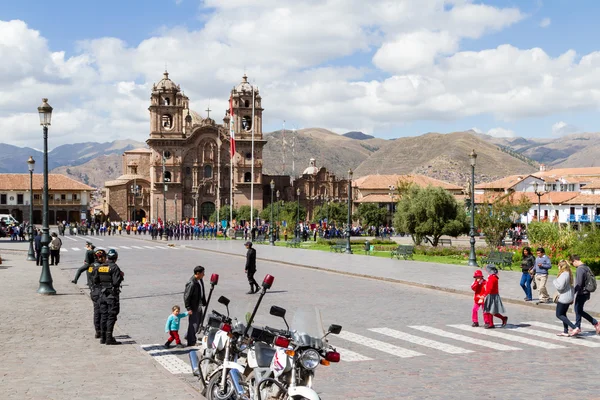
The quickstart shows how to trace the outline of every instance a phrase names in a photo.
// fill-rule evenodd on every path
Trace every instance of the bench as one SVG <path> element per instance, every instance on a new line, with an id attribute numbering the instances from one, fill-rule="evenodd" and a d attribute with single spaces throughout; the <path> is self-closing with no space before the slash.
<path id="1" fill-rule="evenodd" d="M 294 238 L 291 240 L 286 242 L 286 247 L 292 247 L 296 248 L 299 247 L 302 242 L 303 241 L 299 238 Z"/>
<path id="2" fill-rule="evenodd" d="M 512 268 L 513 260 L 513 253 L 509 252 L 491 251 L 487 257 L 482 257 L 482 264 L 494 264 L 497 268 L 502 269 L 505 267 Z"/>
<path id="3" fill-rule="evenodd" d="M 451 239 L 439 239 L 438 243 L 443 246 L 443 245 L 448 244 L 446 245 L 452 246 L 452 242 Z"/>
<path id="4" fill-rule="evenodd" d="M 403 245 L 399 245 L 396 249 L 391 251 L 390 254 L 391 258 L 395 257 L 400 260 L 400 257 L 404 258 L 405 260 L 409 259 L 413 259 L 414 247 L 415 246 Z"/>
<path id="5" fill-rule="evenodd" d="M 342 241 L 337 240 L 334 245 L 330 245 L 330 251 L 336 252 L 340 252 L 341 253 L 345 251 L 346 247 L 346 241 L 342 240 Z"/>
<path id="6" fill-rule="evenodd" d="M 244 237 L 244 231 L 242 230 L 236 230 L 234 234 L 234 239 L 243 239 Z"/>
<path id="7" fill-rule="evenodd" d="M 254 241 L 258 243 L 265 243 L 266 241 L 266 235 L 264 234 L 261 234 L 257 235 Z"/>

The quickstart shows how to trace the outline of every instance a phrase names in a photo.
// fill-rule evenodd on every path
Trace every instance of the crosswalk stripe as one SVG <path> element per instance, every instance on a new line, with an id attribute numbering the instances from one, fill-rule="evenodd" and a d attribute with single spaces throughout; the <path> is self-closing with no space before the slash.
<path id="1" fill-rule="evenodd" d="M 582 340 L 578 340 L 577 338 L 556 336 L 555 333 L 544 332 L 522 327 L 517 327 L 508 328 L 517 332 L 548 339 L 561 341 L 564 342 L 569 342 L 570 344 L 583 346 L 588 347 L 593 347 L 597 348 L 600 347 L 600 343 L 590 341 Z"/>
<path id="2" fill-rule="evenodd" d="M 522 322 L 523 325 L 528 325 L 535 326 L 552 330 L 556 331 L 558 329 L 562 328 L 562 321 L 558 321 L 559 325 L 550 324 L 541 322 L 533 321 L 528 321 L 526 322 Z"/>
<path id="3" fill-rule="evenodd" d="M 148 246 L 142 246 L 148 249 L 150 249 L 154 250 L 154 247 Z"/>
<path id="4" fill-rule="evenodd" d="M 341 356 L 341 361 L 351 362 L 362 361 L 370 361 L 374 359 L 367 357 L 360 354 L 344 348 L 342 348 L 335 346 L 337 352 L 339 352 Z"/>
<path id="5" fill-rule="evenodd" d="M 65 248 L 63 248 L 61 247 L 60 251 L 63 252 L 67 252 L 69 251 Z"/>
<path id="6" fill-rule="evenodd" d="M 159 344 L 154 344 L 152 345 L 142 345 L 141 348 L 146 351 L 147 351 L 150 356 L 165 368 L 165 369 L 173 374 L 189 374 L 192 372 L 190 366 L 174 354 L 169 350 L 164 348 L 164 346 Z"/>
<path id="7" fill-rule="evenodd" d="M 80 251 L 80 249 L 78 248 L 72 248 L 72 250 L 76 251 Z"/>
<path id="8" fill-rule="evenodd" d="M 125 246 L 121 246 L 121 249 L 132 249 L 129 247 Z"/>
<path id="9" fill-rule="evenodd" d="M 493 342 L 482 340 L 477 339 L 466 336 L 453 333 L 449 332 L 439 329 L 426 326 L 410 326 L 410 328 L 419 330 L 420 331 L 460 341 L 490 348 L 497 350 L 504 351 L 522 350 L 522 349 Z"/>
<path id="10" fill-rule="evenodd" d="M 141 250 L 145 249 L 143 247 L 135 246 L 130 246 L 133 248 L 138 249 L 143 249 Z"/>
<path id="11" fill-rule="evenodd" d="M 155 248 L 160 249 L 168 249 L 168 247 L 162 246 L 154 246 Z"/>
<path id="12" fill-rule="evenodd" d="M 556 349 L 565 348 L 565 346 L 558 345 L 551 343 L 542 342 L 538 340 L 534 340 L 525 338 L 520 336 L 512 335 L 501 332 L 494 330 L 487 330 L 485 329 L 472 327 L 468 325 L 447 325 L 449 326 L 458 329 L 466 331 L 499 338 L 510 341 L 526 344 L 537 347 L 541 347 L 547 349 Z"/>
<path id="13" fill-rule="evenodd" d="M 77 241 L 77 240 L 68 236 L 65 236 L 63 237 L 72 241 Z"/>
<path id="14" fill-rule="evenodd" d="M 368 330 L 378 333 L 415 344 L 431 348 L 452 354 L 464 354 L 471 353 L 474 351 L 465 349 L 459 347 L 444 343 L 424 338 L 388 328 L 374 328 Z"/>
<path id="15" fill-rule="evenodd" d="M 337 337 L 341 338 L 345 340 L 359 344 L 396 356 L 403 358 L 409 358 L 418 356 L 422 356 L 424 354 L 418 352 L 392 345 L 385 342 L 380 341 L 346 331 L 342 331 Z"/>

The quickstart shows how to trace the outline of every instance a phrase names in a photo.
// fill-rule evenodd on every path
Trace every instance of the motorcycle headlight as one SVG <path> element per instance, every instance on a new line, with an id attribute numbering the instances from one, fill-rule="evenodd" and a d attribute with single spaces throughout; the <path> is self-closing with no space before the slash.
<path id="1" fill-rule="evenodd" d="M 319 364 L 320 360 L 320 356 L 318 352 L 314 350 L 306 350 L 301 355 L 299 360 L 302 366 L 306 369 L 311 370 L 316 368 Z"/>

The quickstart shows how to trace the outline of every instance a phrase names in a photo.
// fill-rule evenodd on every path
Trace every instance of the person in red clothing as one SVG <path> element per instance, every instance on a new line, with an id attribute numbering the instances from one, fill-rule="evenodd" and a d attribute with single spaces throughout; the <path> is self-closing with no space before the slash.
<path id="1" fill-rule="evenodd" d="M 478 318 L 478 314 L 479 308 L 483 308 L 483 305 L 485 297 L 485 287 L 486 281 L 481 270 L 476 270 L 473 277 L 474 281 L 471 286 L 471 289 L 475 292 L 474 297 L 474 305 L 472 311 L 472 327 L 479 327 Z"/>
<path id="2" fill-rule="evenodd" d="M 492 264 L 487 264 L 486 269 L 489 275 L 485 287 L 484 314 L 484 329 L 491 329 L 495 328 L 493 321 L 493 317 L 496 317 L 502 320 L 502 327 L 506 326 L 508 318 L 502 315 L 506 312 L 499 294 L 498 277 L 498 269 Z"/>

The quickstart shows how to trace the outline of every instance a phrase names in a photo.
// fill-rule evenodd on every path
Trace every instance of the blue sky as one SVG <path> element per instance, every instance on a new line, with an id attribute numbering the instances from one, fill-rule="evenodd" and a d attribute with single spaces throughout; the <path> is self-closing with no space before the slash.
<path id="1" fill-rule="evenodd" d="M 194 108 L 203 110 L 210 99 L 217 109 L 227 101 L 228 90 L 244 69 L 263 91 L 265 110 L 265 131 L 279 129 L 284 119 L 297 128 L 317 126 L 337 131 L 362 130 L 380 137 L 396 137 L 432 132 L 449 132 L 474 128 L 484 132 L 503 132 L 512 136 L 543 137 L 578 132 L 595 132 L 598 101 L 595 97 L 595 63 L 578 69 L 581 58 L 597 51 L 599 2 L 588 0 L 571 2 L 564 0 L 483 1 L 454 0 L 458 5 L 445 4 L 446 11 L 438 10 L 434 0 L 427 0 L 433 9 L 422 13 L 423 22 L 406 20 L 399 13 L 397 26 L 378 22 L 386 15 L 376 16 L 362 26 L 360 3 L 336 10 L 334 1 L 323 8 L 332 15 L 331 24 L 348 22 L 341 33 L 310 25 L 313 17 L 302 2 L 283 1 L 269 4 L 269 0 L 250 2 L 209 0 L 212 7 L 206 9 L 199 0 L 142 0 L 92 2 L 31 0 L 26 2 L 5 2 L 0 13 L 0 21 L 23 20 L 28 31 L 37 31 L 44 40 L 48 54 L 63 52 L 68 71 L 61 70 L 61 78 L 73 85 L 50 88 L 66 98 L 61 108 L 67 113 L 87 114 L 95 125 L 96 132 L 124 129 L 108 137 L 124 135 L 139 139 L 145 136 L 142 114 L 127 115 L 122 111 L 94 108 L 94 92 L 118 89 L 117 96 L 125 93 L 137 102 L 130 109 L 140 111 L 148 96 L 148 85 L 160 79 L 164 62 L 168 63 L 171 75 L 191 97 Z M 451 76 L 460 76 L 460 70 L 445 66 L 470 51 L 479 54 L 508 44 L 524 57 L 533 57 L 531 70 L 525 64 L 512 69 L 509 59 L 505 71 L 481 71 L 481 75 L 462 84 Z M 452 11 L 466 5 L 485 5 L 503 21 L 495 25 L 495 18 L 471 16 L 474 25 L 480 25 L 480 33 L 466 33 L 458 23 L 447 22 Z M 231 33 L 236 23 L 254 33 L 269 32 L 261 48 Z M 409 66 L 391 49 L 420 49 L 427 46 L 435 48 Z M 412 34 L 424 32 L 435 38 L 442 31 L 449 42 L 445 46 L 429 43 L 411 46 Z M 277 25 L 279 16 L 272 5 L 288 10 L 300 33 L 286 32 L 286 25 Z M 421 93 L 407 95 L 405 86 L 397 89 L 395 78 L 410 80 Z M 115 38 L 124 42 L 116 51 L 102 43 L 94 47 L 100 38 Z M 0 54 L 4 56 L 29 44 L 8 43 L 3 50 L 0 38 Z M 65 68 L 50 55 L 41 61 L 47 70 Z M 183 50 L 176 56 L 159 46 L 172 40 Z M 146 48 L 154 39 L 159 47 L 155 58 L 150 61 Z M 533 48 L 541 48 L 550 61 L 538 64 Z M 61 140 L 65 140 L 89 121 L 77 121 Z M 569 63 L 560 63 L 558 57 L 573 49 L 576 54 Z M 410 10 L 429 7 L 424 1 L 406 1 Z M 21 109 L 0 110 L 0 116 L 14 118 Z M 305 44 L 299 42 L 312 33 L 319 39 Z M 123 70 L 123 76 L 105 75 L 106 70 Z M 15 130 L 16 143 L 23 144 L 28 140 Z M 201 67 L 197 72 L 185 65 L 187 59 Z M 219 32 L 219 20 L 233 24 Z M 516 79 L 525 73 L 531 74 L 531 84 L 525 79 Z M 526 105 L 510 104 L 516 95 Z M 24 72 L 14 83 L 32 78 Z M 206 51 L 220 46 L 218 57 Z M 281 104 L 286 97 L 294 99 L 286 107 Z M 590 88 L 581 88 L 581 81 L 590 83 Z M 540 85 L 541 77 L 552 83 Z M 125 52 L 132 58 L 121 58 Z M 485 88 L 494 82 L 490 92 Z"/>

